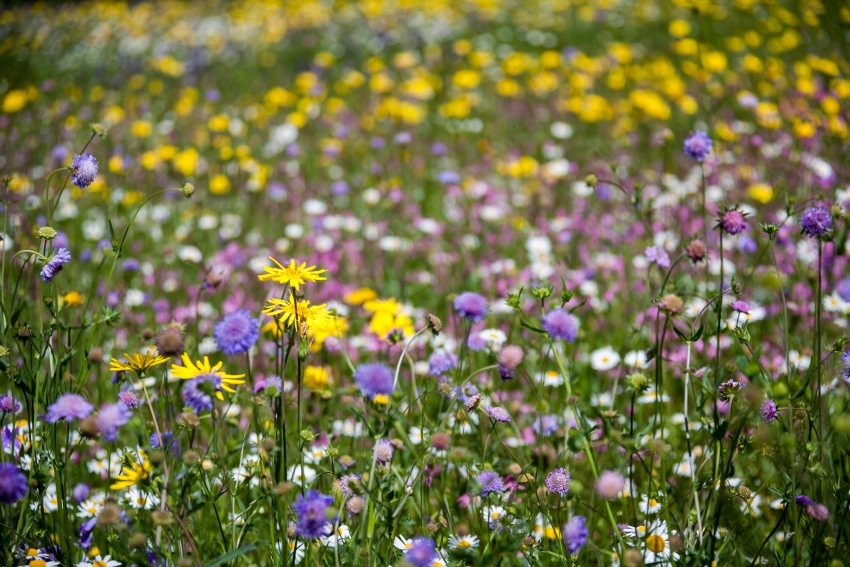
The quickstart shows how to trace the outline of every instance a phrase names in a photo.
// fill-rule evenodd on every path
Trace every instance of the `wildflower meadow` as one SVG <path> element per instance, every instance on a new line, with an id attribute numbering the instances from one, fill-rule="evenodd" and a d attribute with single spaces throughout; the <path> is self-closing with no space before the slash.
<path id="1" fill-rule="evenodd" d="M 844 566 L 850 555 L 850 6 L 842 0 L 213 0 L 13 2 L 0 10 L 0 565 L 15 567 L 433 567 Z"/>

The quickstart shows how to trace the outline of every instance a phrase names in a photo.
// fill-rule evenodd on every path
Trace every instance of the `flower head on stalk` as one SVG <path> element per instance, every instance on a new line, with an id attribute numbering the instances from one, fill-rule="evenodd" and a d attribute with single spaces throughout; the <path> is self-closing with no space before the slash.
<path id="1" fill-rule="evenodd" d="M 135 353 L 131 355 L 125 353 L 126 362 L 122 362 L 114 358 L 110 361 L 110 371 L 115 372 L 133 372 L 140 375 L 147 371 L 150 368 L 164 363 L 168 361 L 169 357 L 159 355 L 155 352 L 148 351 L 143 355 L 139 353 Z"/>
<path id="2" fill-rule="evenodd" d="M 240 385 L 244 383 L 244 374 L 240 375 L 231 375 L 226 373 L 221 370 L 224 363 L 220 362 L 215 365 L 211 365 L 206 355 L 203 361 L 198 360 L 194 364 L 188 354 L 184 353 L 181 359 L 184 366 L 172 365 L 171 369 L 172 375 L 178 378 L 186 380 L 202 377 L 211 377 L 215 378 L 215 394 L 218 399 L 222 401 L 224 400 L 221 390 L 227 391 L 231 393 L 235 393 L 234 385 Z"/>
<path id="3" fill-rule="evenodd" d="M 311 306 L 309 300 L 297 300 L 292 294 L 289 299 L 269 299 L 263 313 L 270 316 L 280 315 L 282 321 L 287 327 L 294 326 L 300 335 L 305 336 L 311 329 L 318 330 L 327 330 L 333 325 L 334 317 L 327 309 L 325 304 Z"/>
<path id="4" fill-rule="evenodd" d="M 283 285 L 289 285 L 297 291 L 304 282 L 313 282 L 326 280 L 326 277 L 320 275 L 328 271 L 325 269 L 316 270 L 316 266 L 307 267 L 305 262 L 298 266 L 293 258 L 287 266 L 284 266 L 272 257 L 268 258 L 278 267 L 263 267 L 267 273 L 258 276 L 260 281 L 274 281 Z"/>
<path id="5" fill-rule="evenodd" d="M 86 188 L 94 181 L 98 173 L 98 163 L 95 157 L 88 152 L 82 155 L 75 155 L 72 161 L 71 170 L 72 168 L 72 182 L 80 188 Z"/>
<path id="6" fill-rule="evenodd" d="M 54 279 L 55 275 L 63 269 L 64 265 L 71 260 L 71 253 L 65 248 L 59 248 L 54 256 L 49 259 L 44 265 L 41 270 L 40 275 L 42 279 L 45 283 L 50 283 Z"/>
<path id="7" fill-rule="evenodd" d="M 719 394 L 719 397 L 722 401 L 731 403 L 736 397 L 739 391 L 743 388 L 742 384 L 732 379 L 729 379 L 718 386 L 717 390 Z"/>

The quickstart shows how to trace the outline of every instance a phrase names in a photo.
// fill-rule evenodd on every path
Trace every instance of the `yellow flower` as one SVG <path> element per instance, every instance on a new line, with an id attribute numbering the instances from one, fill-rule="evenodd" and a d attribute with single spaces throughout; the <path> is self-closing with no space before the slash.
<path id="1" fill-rule="evenodd" d="M 312 340 L 310 347 L 310 352 L 317 352 L 321 350 L 324 343 L 327 338 L 332 337 L 340 338 L 345 331 L 349 330 L 349 326 L 347 318 L 339 316 L 334 316 L 331 324 L 325 329 L 314 328 L 308 329 L 308 333 Z"/>
<path id="2" fill-rule="evenodd" d="M 303 384 L 307 387 L 312 389 L 321 391 L 326 389 L 328 384 L 329 378 L 327 370 L 324 367 L 308 365 L 305 369 L 303 377 Z"/>
<path id="3" fill-rule="evenodd" d="M 110 372 L 133 372 L 141 374 L 151 367 L 165 363 L 170 357 L 161 356 L 154 351 L 149 351 L 143 355 L 135 352 L 132 356 L 125 353 L 126 362 L 122 362 L 114 358 L 110 361 Z"/>
<path id="4" fill-rule="evenodd" d="M 129 487 L 137 484 L 148 477 L 153 468 L 146 454 L 140 450 L 140 454 L 143 458 L 143 464 L 131 463 L 132 468 L 128 467 L 123 468 L 121 473 L 115 477 L 120 481 L 110 486 L 111 491 Z"/>
<path id="5" fill-rule="evenodd" d="M 172 365 L 171 372 L 173 376 L 182 379 L 192 379 L 200 376 L 213 375 L 217 377 L 220 381 L 220 388 L 234 394 L 236 392 L 231 385 L 239 385 L 245 382 L 243 379 L 245 375 L 231 375 L 221 371 L 223 363 L 220 362 L 213 366 L 210 363 L 207 356 L 204 356 L 203 362 L 199 360 L 194 364 L 188 354 L 184 353 L 181 358 L 184 366 Z M 216 390 L 215 395 L 220 401 L 225 399 L 219 390 Z"/>
<path id="6" fill-rule="evenodd" d="M 269 258 L 279 267 L 263 267 L 267 273 L 259 276 L 259 281 L 274 281 L 283 285 L 289 284 L 295 291 L 299 290 L 300 286 L 306 282 L 324 281 L 327 278 L 320 275 L 328 271 L 325 269 L 316 270 L 314 266 L 306 267 L 306 261 L 297 267 L 294 259 L 290 261 L 289 265 L 285 267 L 272 257 Z"/>
<path id="7" fill-rule="evenodd" d="M 310 306 L 309 300 L 296 300 L 292 295 L 289 299 L 269 299 L 267 306 L 263 311 L 266 315 L 272 316 L 281 315 L 281 319 L 287 327 L 295 325 L 296 329 L 302 336 L 311 330 L 326 330 L 333 325 L 334 318 L 327 309 L 325 304 Z"/>
<path id="8" fill-rule="evenodd" d="M 347 294 L 344 298 L 345 302 L 355 305 L 359 305 L 378 298 L 377 293 L 373 290 L 369 288 L 361 288 Z"/>
<path id="9" fill-rule="evenodd" d="M 2 109 L 4 113 L 15 113 L 22 109 L 28 101 L 26 92 L 22 90 L 13 90 L 8 92 L 2 104 Z"/>
<path id="10" fill-rule="evenodd" d="M 60 298 L 62 307 L 70 307 L 82 304 L 84 299 L 83 295 L 76 291 L 71 291 L 65 295 Z"/>
<path id="11" fill-rule="evenodd" d="M 765 183 L 757 183 L 749 187 L 748 192 L 749 196 L 756 201 L 765 204 L 771 201 L 774 192 L 772 187 Z"/>

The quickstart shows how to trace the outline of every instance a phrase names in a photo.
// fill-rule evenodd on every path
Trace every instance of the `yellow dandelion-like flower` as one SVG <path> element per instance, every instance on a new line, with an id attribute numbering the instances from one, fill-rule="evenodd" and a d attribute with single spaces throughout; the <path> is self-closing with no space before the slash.
<path id="1" fill-rule="evenodd" d="M 149 351 L 143 355 L 135 352 L 132 356 L 125 353 L 126 362 L 122 362 L 114 358 L 110 361 L 110 371 L 115 372 L 134 372 L 140 375 L 150 368 L 164 363 L 168 361 L 170 357 L 158 355 L 155 351 Z"/>
<path id="2" fill-rule="evenodd" d="M 184 366 L 172 365 L 171 370 L 172 375 L 181 379 L 190 379 L 202 376 L 215 376 L 220 382 L 220 388 L 234 394 L 236 392 L 232 385 L 239 385 L 244 383 L 245 374 L 239 375 L 231 375 L 226 373 L 221 370 L 224 363 L 220 362 L 215 365 L 211 365 L 207 356 L 204 356 L 204 360 L 193 363 L 188 354 L 184 353 L 181 358 Z M 223 396 L 218 389 L 215 393 L 218 400 L 224 400 Z"/>
<path id="3" fill-rule="evenodd" d="M 131 463 L 131 467 L 123 467 L 121 474 L 115 476 L 119 481 L 110 486 L 110 489 L 115 490 L 126 488 L 137 484 L 148 477 L 152 471 L 153 467 L 145 453 L 140 450 L 140 454 L 143 458 L 143 464 Z"/>
<path id="4" fill-rule="evenodd" d="M 267 306 L 263 311 L 266 315 L 273 316 L 280 315 L 283 322 L 287 327 L 295 325 L 297 331 L 302 335 L 306 335 L 308 331 L 313 330 L 324 331 L 333 326 L 334 317 L 327 309 L 325 304 L 311 306 L 309 300 L 296 300 L 293 296 L 288 299 L 269 299 Z"/>
<path id="5" fill-rule="evenodd" d="M 274 281 L 284 285 L 289 284 L 294 290 L 299 290 L 300 286 L 306 282 L 313 282 L 327 280 L 321 275 L 329 270 L 323 269 L 316 270 L 316 266 L 307 267 L 305 262 L 298 266 L 294 260 L 290 260 L 289 266 L 283 266 L 276 259 L 269 257 L 278 267 L 263 267 L 267 273 L 258 276 L 260 281 Z"/>

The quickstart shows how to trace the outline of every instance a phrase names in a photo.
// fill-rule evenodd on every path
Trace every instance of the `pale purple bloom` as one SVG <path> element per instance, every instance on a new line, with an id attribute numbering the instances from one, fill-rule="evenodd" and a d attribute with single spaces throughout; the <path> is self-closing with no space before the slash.
<path id="1" fill-rule="evenodd" d="M 475 323 L 484 319 L 488 312 L 488 307 L 487 300 L 482 296 L 476 293 L 470 292 L 463 292 L 454 299 L 454 307 L 461 316 Z"/>
<path id="2" fill-rule="evenodd" d="M 687 155 L 696 161 L 702 162 L 707 155 L 711 152 L 712 146 L 712 141 L 705 132 L 699 131 L 695 131 L 684 141 L 684 150 Z"/>
<path id="3" fill-rule="evenodd" d="M 499 407 L 485 407 L 485 412 L 493 419 L 500 422 L 510 422 L 511 418 L 507 411 L 503 408 Z"/>
<path id="4" fill-rule="evenodd" d="M 246 353 L 257 341 L 259 337 L 259 323 L 246 309 L 240 309 L 227 315 L 215 325 L 213 336 L 220 350 L 227 355 Z"/>
<path id="5" fill-rule="evenodd" d="M 133 414 L 128 410 L 124 404 L 119 402 L 114 404 L 105 404 L 97 415 L 97 424 L 105 440 L 110 441 L 116 441 L 119 428 L 127 423 Z"/>
<path id="6" fill-rule="evenodd" d="M 805 210 L 801 216 L 800 221 L 800 225 L 803 233 L 813 238 L 823 238 L 832 227 L 832 216 L 828 208 L 822 207 L 810 207 Z"/>
<path id="7" fill-rule="evenodd" d="M 567 550 L 572 554 L 577 553 L 585 544 L 589 535 L 589 532 L 585 524 L 587 520 L 582 516 L 575 516 L 564 526 L 563 531 L 564 540 L 567 545 Z"/>
<path id="8" fill-rule="evenodd" d="M 647 260 L 651 263 L 656 263 L 661 268 L 669 268 L 671 264 L 671 261 L 668 254 L 664 249 L 657 246 L 653 246 L 645 248 L 645 255 Z"/>
<path id="9" fill-rule="evenodd" d="M 61 396 L 52 404 L 48 408 L 46 422 L 53 423 L 65 418 L 69 422 L 75 419 L 84 419 L 92 413 L 94 406 L 86 401 L 83 397 L 77 394 L 68 393 Z"/>
<path id="10" fill-rule="evenodd" d="M 485 496 L 491 493 L 500 493 L 504 491 L 505 487 L 500 476 L 496 473 L 492 471 L 482 471 L 478 477 L 478 481 L 481 485 L 481 496 Z"/>
<path id="11" fill-rule="evenodd" d="M 8 463 L 0 463 L 0 503 L 7 504 L 13 504 L 24 497 L 27 491 L 28 481 L 27 477 L 22 470 L 13 464 Z"/>
<path id="12" fill-rule="evenodd" d="M 568 312 L 560 308 L 555 308 L 544 315 L 542 319 L 542 328 L 552 339 L 563 340 L 571 343 L 575 341 L 578 331 L 578 319 Z"/>
<path id="13" fill-rule="evenodd" d="M 305 495 L 298 495 L 295 503 L 291 506 L 296 515 L 296 533 L 306 539 L 316 539 L 320 537 L 329 535 L 327 528 L 330 520 L 326 514 L 327 508 L 333 504 L 335 498 L 320 493 L 314 490 L 308 490 Z"/>
<path id="14" fill-rule="evenodd" d="M 98 163 L 95 157 L 88 153 L 81 155 L 75 155 L 72 161 L 71 170 L 72 168 L 72 182 L 80 188 L 87 188 L 94 180 L 98 173 Z"/>
<path id="15" fill-rule="evenodd" d="M 40 275 L 42 279 L 45 283 L 50 283 L 58 272 L 62 270 L 65 264 L 71 260 L 71 253 L 65 248 L 59 248 L 54 256 L 48 260 L 42 268 Z"/>
<path id="16" fill-rule="evenodd" d="M 386 365 L 379 363 L 369 363 L 359 365 L 355 371 L 354 378 L 358 385 L 362 394 L 368 398 L 373 399 L 378 395 L 391 395 L 394 389 L 394 378 L 393 371 Z"/>
<path id="17" fill-rule="evenodd" d="M 764 421 L 768 423 L 772 423 L 776 419 L 777 415 L 777 407 L 774 401 L 767 398 L 763 403 L 761 407 L 761 414 Z"/>
<path id="18" fill-rule="evenodd" d="M 569 491 L 570 477 L 570 473 L 565 473 L 565 468 L 559 468 L 549 473 L 545 480 L 546 487 L 550 492 L 564 497 Z"/>
<path id="19" fill-rule="evenodd" d="M 415 567 L 431 567 L 432 563 L 438 556 L 436 549 L 436 544 L 434 540 L 423 536 L 418 536 L 412 539 L 410 547 L 406 550 L 404 559 L 409 563 Z"/>
<path id="20" fill-rule="evenodd" d="M 739 210 L 734 209 L 725 212 L 720 221 L 720 228 L 724 231 L 731 235 L 739 234 L 744 231 L 747 227 L 746 221 L 744 215 Z"/>

